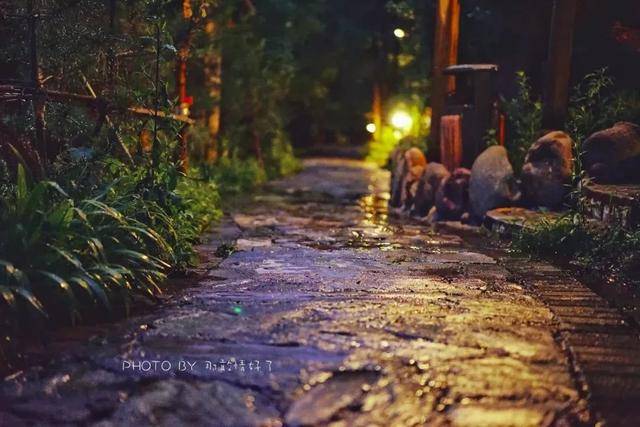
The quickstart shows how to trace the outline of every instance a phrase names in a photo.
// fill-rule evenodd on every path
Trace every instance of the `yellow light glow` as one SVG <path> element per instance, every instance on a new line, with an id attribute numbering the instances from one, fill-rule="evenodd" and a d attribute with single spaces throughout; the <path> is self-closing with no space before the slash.
<path id="1" fill-rule="evenodd" d="M 406 112 L 400 110 L 393 113 L 391 117 L 391 123 L 393 127 L 399 130 L 406 132 L 410 131 L 413 125 L 413 120 L 411 116 Z"/>
<path id="2" fill-rule="evenodd" d="M 399 28 L 395 28 L 397 29 L 394 29 L 393 33 L 397 38 L 401 39 L 405 37 L 406 37 L 406 33 L 403 29 Z"/>
<path id="3" fill-rule="evenodd" d="M 376 132 L 377 128 L 378 127 L 374 124 L 376 123 L 368 123 L 366 126 L 366 131 L 372 134 Z"/>

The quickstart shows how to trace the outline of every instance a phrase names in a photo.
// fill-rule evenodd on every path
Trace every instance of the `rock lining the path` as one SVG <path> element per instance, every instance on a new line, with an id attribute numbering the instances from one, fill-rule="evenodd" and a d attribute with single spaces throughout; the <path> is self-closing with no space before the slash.
<path id="1" fill-rule="evenodd" d="M 568 192 L 573 170 L 573 142 L 567 133 L 556 131 L 547 134 L 534 143 L 528 151 L 522 170 L 521 176 L 524 202 L 528 205 L 534 207 L 544 207 L 552 209 L 557 209 L 561 207 L 565 197 Z"/>
<path id="2" fill-rule="evenodd" d="M 596 132 L 584 141 L 581 148 L 583 165 L 589 176 L 599 184 L 640 184 L 640 128 L 637 124 L 626 122 L 618 122 L 613 127 Z"/>
<path id="3" fill-rule="evenodd" d="M 472 211 L 478 218 L 483 218 L 487 211 L 498 207 L 509 206 L 518 200 L 521 195 L 517 186 L 513 169 L 509 161 L 506 149 L 502 146 L 491 146 L 478 156 L 472 165 L 469 187 L 469 197 Z"/>
<path id="4" fill-rule="evenodd" d="M 444 165 L 435 162 L 431 162 L 426 167 L 420 179 L 417 187 L 416 194 L 411 212 L 411 216 L 423 217 L 427 215 L 436 202 L 436 195 L 441 184 L 444 180 L 451 175 Z"/>

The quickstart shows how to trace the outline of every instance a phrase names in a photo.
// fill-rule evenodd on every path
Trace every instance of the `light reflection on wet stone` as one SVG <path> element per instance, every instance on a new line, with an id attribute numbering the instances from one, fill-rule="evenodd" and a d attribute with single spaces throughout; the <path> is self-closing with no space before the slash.
<path id="1" fill-rule="evenodd" d="M 79 342 L 53 353 L 54 362 L 4 381 L 1 389 L 0 424 L 69 422 L 104 426 L 209 424 L 254 426 L 301 425 L 366 426 L 461 425 L 572 425 L 593 421 L 572 371 L 570 360 L 556 338 L 557 324 L 551 311 L 511 277 L 502 261 L 449 232 L 435 232 L 419 224 L 396 224 L 387 220 L 388 173 L 356 161 L 312 160 L 299 176 L 270 184 L 269 192 L 254 197 L 225 220 L 202 249 L 212 258 L 217 242 L 235 240 L 237 251 L 225 260 L 209 260 L 220 267 L 202 275 L 199 283 L 179 293 L 155 311 L 106 328 L 104 345 Z M 141 374 L 121 370 L 121 361 L 141 359 L 197 361 L 199 366 L 216 359 L 272 360 L 273 369 L 260 375 L 242 375 L 199 369 Z"/>

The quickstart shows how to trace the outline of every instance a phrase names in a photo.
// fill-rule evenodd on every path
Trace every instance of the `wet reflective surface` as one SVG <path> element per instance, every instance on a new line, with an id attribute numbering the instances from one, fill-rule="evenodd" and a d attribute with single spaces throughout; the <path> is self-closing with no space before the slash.
<path id="1" fill-rule="evenodd" d="M 387 215 L 388 173 L 358 162 L 341 160 L 311 160 L 301 174 L 272 184 L 269 190 L 237 205 L 201 248 L 200 278 L 149 314 L 112 325 L 83 329 L 84 333 L 62 334 L 48 349 L 52 362 L 18 372 L 2 381 L 0 424 L 185 425 L 271 426 L 290 425 L 379 426 L 446 425 L 591 425 L 608 418 L 614 425 L 633 424 L 635 399 L 640 395 L 640 350 L 636 333 L 620 316 L 563 272 L 544 264 L 512 259 L 498 249 L 483 248 L 453 232 L 431 230 L 423 225 L 390 221 Z M 238 250 L 224 260 L 214 256 L 221 243 L 233 243 Z M 614 329 L 619 351 L 612 347 Z M 624 392 L 613 397 L 611 390 Z"/>

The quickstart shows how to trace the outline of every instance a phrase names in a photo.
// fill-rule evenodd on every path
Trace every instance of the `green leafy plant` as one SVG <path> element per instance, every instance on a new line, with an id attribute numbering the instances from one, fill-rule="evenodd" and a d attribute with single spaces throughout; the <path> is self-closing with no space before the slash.
<path id="1" fill-rule="evenodd" d="M 575 159 L 579 160 L 580 145 L 590 134 L 611 126 L 619 121 L 640 121 L 640 92 L 629 91 L 625 92 L 613 92 L 614 81 L 605 67 L 587 75 L 572 89 L 567 118 L 564 129 L 572 138 L 574 142 Z M 521 169 L 527 150 L 542 134 L 542 104 L 538 97 L 534 95 L 528 78 L 522 70 L 515 75 L 518 91 L 514 98 L 500 101 L 507 116 L 508 129 L 506 146 L 516 172 Z M 581 175 L 579 162 L 576 166 L 576 174 Z M 487 135 L 490 141 L 494 141 L 493 135 Z"/>
<path id="2" fill-rule="evenodd" d="M 608 75 L 605 67 L 585 76 L 583 80 L 575 87 L 571 96 L 566 131 L 577 141 L 582 141 L 592 133 L 605 128 L 613 124 L 614 117 L 619 115 L 619 111 L 612 109 L 609 96 L 605 92 L 612 87 L 614 82 L 612 78 Z"/>
<path id="3" fill-rule="evenodd" d="M 565 127 L 566 132 L 571 136 L 574 142 L 575 166 L 575 183 L 584 177 L 580 161 L 582 149 L 582 142 L 592 134 L 600 130 L 613 126 L 616 122 L 623 121 L 640 122 L 640 91 L 612 92 L 615 83 L 613 78 L 608 74 L 607 69 L 603 68 L 587 75 L 573 90 L 569 105 L 568 117 Z"/>
<path id="4" fill-rule="evenodd" d="M 7 195 L 0 200 L 0 322 L 8 336 L 38 332 L 51 325 L 76 323 L 80 321 L 117 317 L 128 314 L 133 298 L 143 297 L 153 299 L 162 292 L 163 283 L 170 272 L 186 268 L 195 261 L 193 247 L 203 229 L 220 214 L 217 185 L 179 176 L 174 184 L 171 171 L 157 174 L 152 182 L 143 171 L 134 169 L 123 173 L 116 160 L 105 160 L 100 176 L 112 179 L 115 172 L 120 174 L 87 198 L 87 188 L 75 188 L 76 195 L 67 193 L 58 183 L 48 180 L 36 182 L 26 173 L 22 165 L 18 166 L 14 184 L 10 185 Z"/>
<path id="5" fill-rule="evenodd" d="M 604 68 L 587 75 L 572 91 L 565 130 L 574 140 L 574 189 L 571 194 L 571 209 L 559 219 L 542 222 L 535 227 L 526 229 L 513 241 L 512 246 L 517 251 L 548 259 L 569 261 L 584 269 L 606 275 L 619 275 L 630 279 L 640 271 L 640 229 L 629 230 L 618 227 L 595 226 L 587 220 L 587 214 L 583 212 L 584 200 L 577 184 L 585 178 L 580 162 L 581 144 L 592 133 L 611 126 L 616 122 L 625 120 L 636 121 L 640 118 L 640 104 L 638 94 L 633 92 L 617 93 L 612 92 L 615 83 Z M 519 95 L 505 104 L 510 128 L 508 146 L 514 165 L 521 165 L 523 155 L 541 131 L 541 106 L 534 98 L 525 75 L 519 72 L 518 77 Z"/>
<path id="6" fill-rule="evenodd" d="M 220 159 L 215 165 L 203 165 L 199 168 L 200 173 L 204 180 L 210 180 L 217 183 L 221 192 L 227 194 L 240 194 L 258 187 L 266 182 L 267 177 L 266 173 L 254 159 L 241 160 L 233 157 Z"/>
<path id="7" fill-rule="evenodd" d="M 170 265 L 166 260 L 172 253 L 171 247 L 157 231 L 130 215 L 123 214 L 118 203 L 108 204 L 99 197 L 76 202 L 67 195 L 57 183 L 46 181 L 30 184 L 23 168 L 19 165 L 15 190 L 11 198 L 4 200 L 0 214 L 2 219 L 0 253 L 6 281 L 2 288 L 3 301 L 16 310 L 18 300 L 24 300 L 22 306 L 58 322 L 65 318 L 73 324 L 96 305 L 109 310 L 114 300 L 128 306 L 130 294 L 136 292 L 153 296 L 160 291 L 160 285 Z"/>
<path id="8" fill-rule="evenodd" d="M 39 18 L 37 47 L 39 63 L 47 76 L 44 89 L 80 94 L 95 93 L 102 100 L 93 106 L 47 101 L 47 153 L 34 149 L 34 113 L 30 102 L 18 99 L 7 109 L 3 103 L 0 167 L 0 328 L 8 337 L 30 331 L 37 334 L 47 327 L 126 315 L 133 300 L 158 296 L 168 275 L 186 270 L 197 261 L 194 247 L 204 229 L 220 216 L 221 194 L 236 194 L 256 188 L 268 180 L 300 169 L 289 142 L 287 105 L 295 72 L 294 49 L 305 44 L 296 36 L 309 29 L 289 30 L 291 12 L 303 17 L 309 10 L 292 2 L 265 1 L 257 15 L 236 2 L 203 3 L 190 20 L 183 18 L 180 2 L 87 2 L 45 0 L 33 3 Z M 16 42 L 2 47 L 1 78 L 21 82 L 28 76 L 28 19 L 10 19 L 0 31 L 3 36 L 18 35 Z M 177 54 L 186 42 L 189 46 L 188 95 L 197 94 L 191 108 L 190 140 L 194 147 L 191 170 L 185 172 L 181 134 L 186 123 L 174 116 L 191 102 L 173 83 Z M 219 160 L 214 164 L 200 164 L 212 141 L 206 119 L 214 107 L 223 104 L 225 125 L 219 138 Z M 225 51 L 225 76 L 221 81 L 224 103 L 212 87 L 215 54 Z M 27 4 L 7 4 L 9 15 L 28 16 Z M 0 343 L 0 360 L 6 340 L 4 334 Z M 155 109 L 162 113 L 155 116 L 143 113 Z M 213 25 L 215 32 L 204 29 Z"/>
<path id="9" fill-rule="evenodd" d="M 502 99 L 502 105 L 507 117 L 507 123 L 508 125 L 506 147 L 509 153 L 509 157 L 513 166 L 515 171 L 519 172 L 522 168 L 526 154 L 531 145 L 537 140 L 541 131 L 542 121 L 542 103 L 534 97 L 529 79 L 523 71 L 519 71 L 516 75 L 517 93 L 515 97 L 508 100 Z"/>
<path id="10" fill-rule="evenodd" d="M 586 271 L 608 277 L 616 277 L 630 281 L 636 280 L 640 271 L 640 229 L 625 229 L 620 227 L 596 225 L 587 221 L 581 213 L 569 213 L 555 220 L 546 221 L 532 228 L 524 229 L 513 241 L 512 248 L 518 252 L 556 261 L 562 260 L 570 262 Z"/>

